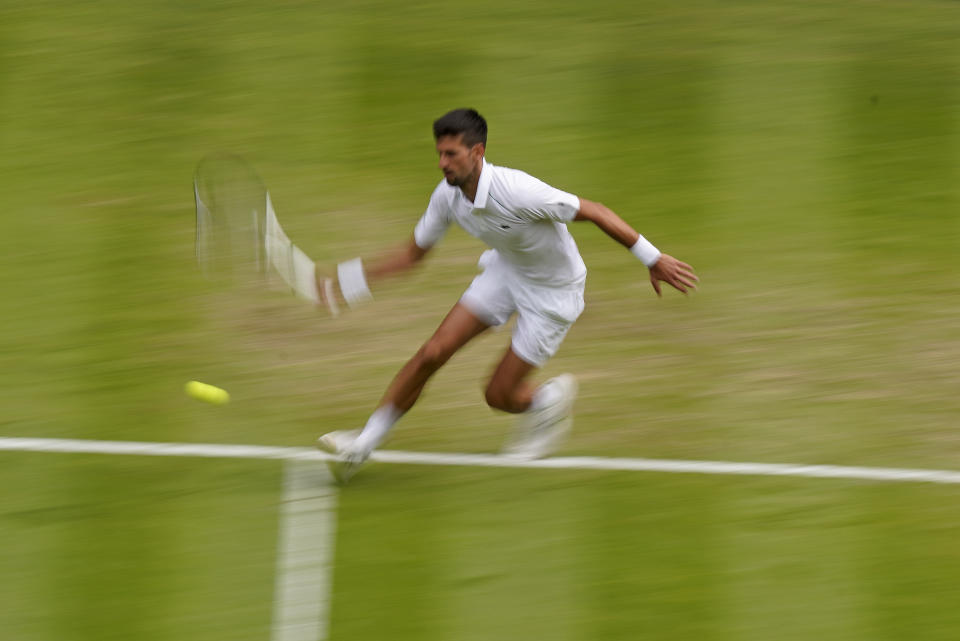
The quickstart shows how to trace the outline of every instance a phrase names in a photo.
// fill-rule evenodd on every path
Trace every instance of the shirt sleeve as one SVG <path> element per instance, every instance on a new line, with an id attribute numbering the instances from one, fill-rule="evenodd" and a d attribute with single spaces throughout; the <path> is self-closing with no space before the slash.
<path id="1" fill-rule="evenodd" d="M 516 182 L 514 186 L 517 191 L 520 214 L 531 220 L 547 220 L 566 223 L 572 221 L 580 210 L 580 199 L 575 195 L 558 189 L 524 172 L 517 172 L 515 177 Z"/>
<path id="2" fill-rule="evenodd" d="M 414 234 L 414 239 L 418 247 L 422 249 L 428 249 L 435 245 L 444 235 L 451 222 L 450 207 L 446 197 L 442 190 L 444 183 L 441 182 L 432 194 L 427 208 L 415 227 Z"/>

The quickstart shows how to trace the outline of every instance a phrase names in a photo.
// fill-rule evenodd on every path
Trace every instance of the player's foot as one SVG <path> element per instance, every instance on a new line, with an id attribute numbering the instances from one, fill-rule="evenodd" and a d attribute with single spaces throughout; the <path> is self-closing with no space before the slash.
<path id="1" fill-rule="evenodd" d="M 520 415 L 514 433 L 502 452 L 506 456 L 528 460 L 542 458 L 556 451 L 571 431 L 573 422 L 571 411 L 577 392 L 577 382 L 572 374 L 563 374 L 547 381 L 537 390 L 536 395 L 547 399 L 544 405 L 536 409 L 532 409 Z"/>
<path id="2" fill-rule="evenodd" d="M 341 430 L 328 433 L 318 438 L 316 447 L 336 457 L 326 461 L 329 469 L 335 480 L 342 485 L 346 484 L 370 454 L 357 451 L 353 446 L 361 431 L 362 430 Z"/>

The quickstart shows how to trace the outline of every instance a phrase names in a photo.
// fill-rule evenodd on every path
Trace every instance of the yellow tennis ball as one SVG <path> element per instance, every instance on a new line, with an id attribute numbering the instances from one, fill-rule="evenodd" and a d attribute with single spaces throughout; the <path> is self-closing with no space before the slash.
<path id="1" fill-rule="evenodd" d="M 230 399 L 228 392 L 218 387 L 197 381 L 189 381 L 185 386 L 186 393 L 192 398 L 216 405 L 222 405 L 228 403 Z"/>

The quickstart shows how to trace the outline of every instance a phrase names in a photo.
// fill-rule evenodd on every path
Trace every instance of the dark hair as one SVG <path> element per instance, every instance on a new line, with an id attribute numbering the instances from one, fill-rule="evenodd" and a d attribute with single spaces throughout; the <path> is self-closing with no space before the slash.
<path id="1" fill-rule="evenodd" d="M 478 143 L 486 144 L 487 134 L 487 124 L 484 118 L 474 109 L 456 109 L 451 111 L 434 121 L 433 125 L 434 139 L 438 140 L 444 136 L 455 136 L 463 134 L 463 142 L 469 149 Z"/>

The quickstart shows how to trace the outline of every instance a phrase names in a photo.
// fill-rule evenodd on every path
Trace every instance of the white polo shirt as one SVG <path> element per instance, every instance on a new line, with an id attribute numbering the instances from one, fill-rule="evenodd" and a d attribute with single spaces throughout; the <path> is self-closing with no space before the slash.
<path id="1" fill-rule="evenodd" d="M 577 196 L 557 189 L 521 171 L 492 165 L 484 159 L 474 202 L 470 202 L 459 187 L 451 186 L 443 179 L 432 194 L 428 207 L 416 226 L 414 233 L 415 243 L 424 250 L 432 247 L 443 235 L 452 222 L 456 222 L 469 234 L 483 241 L 495 250 L 501 259 L 511 266 L 517 275 L 538 284 L 553 286 L 563 286 L 582 282 L 586 274 L 586 268 L 574 240 L 565 223 L 573 220 L 581 206 Z"/>

